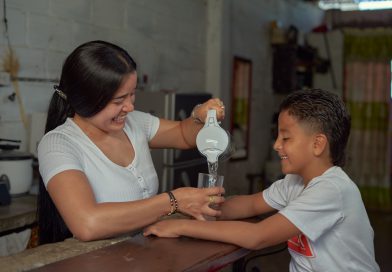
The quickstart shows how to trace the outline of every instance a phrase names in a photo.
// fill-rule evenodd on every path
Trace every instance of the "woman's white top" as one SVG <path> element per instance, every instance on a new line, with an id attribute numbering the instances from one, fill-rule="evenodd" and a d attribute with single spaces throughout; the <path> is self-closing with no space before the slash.
<path id="1" fill-rule="evenodd" d="M 133 146 L 135 153 L 134 159 L 131 164 L 125 167 L 119 165 L 111 161 L 87 136 L 74 122 L 71 118 L 68 118 L 64 124 L 51 131 L 44 135 L 38 147 L 39 170 L 46 188 L 52 177 L 61 172 L 68 170 L 80 170 L 85 174 L 92 188 L 97 202 L 116 202 L 129 201 L 147 198 L 156 194 L 158 190 L 158 178 L 152 160 L 148 143 L 155 135 L 159 127 L 159 119 L 149 114 L 137 111 L 134 111 L 128 114 L 125 125 L 124 130 Z"/>

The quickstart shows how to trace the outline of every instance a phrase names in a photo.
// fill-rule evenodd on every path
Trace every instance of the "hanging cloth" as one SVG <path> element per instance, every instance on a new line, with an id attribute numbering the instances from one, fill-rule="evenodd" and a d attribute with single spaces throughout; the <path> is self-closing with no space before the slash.
<path id="1" fill-rule="evenodd" d="M 347 163 L 345 169 L 359 187 L 364 201 L 367 208 L 377 210 L 392 210 L 391 183 L 391 137 L 392 133 L 391 118 L 391 71 L 392 49 L 392 29 L 379 28 L 381 29 L 344 29 L 344 97 L 351 114 L 352 122 L 351 134 L 347 148 Z"/>

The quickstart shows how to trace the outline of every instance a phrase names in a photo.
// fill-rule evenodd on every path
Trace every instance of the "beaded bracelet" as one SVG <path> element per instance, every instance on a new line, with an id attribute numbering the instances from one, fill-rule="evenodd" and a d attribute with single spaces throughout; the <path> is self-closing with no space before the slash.
<path id="1" fill-rule="evenodd" d="M 167 191 L 169 192 L 165 192 L 169 195 L 170 200 L 171 210 L 167 215 L 169 216 L 176 213 L 178 208 L 178 203 L 175 197 L 174 198 L 174 194 L 170 191 Z"/>

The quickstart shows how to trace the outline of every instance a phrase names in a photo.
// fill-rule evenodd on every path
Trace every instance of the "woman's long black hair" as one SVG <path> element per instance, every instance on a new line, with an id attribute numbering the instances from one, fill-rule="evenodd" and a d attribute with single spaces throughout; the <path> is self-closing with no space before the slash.
<path id="1" fill-rule="evenodd" d="M 112 98 L 120 86 L 125 76 L 136 71 L 136 64 L 130 55 L 123 49 L 113 44 L 103 41 L 91 41 L 78 46 L 66 59 L 63 65 L 59 86 L 54 87 L 63 93 L 63 97 L 56 91 L 54 92 L 49 105 L 45 130 L 46 133 L 54 129 L 65 122 L 68 117 L 72 117 L 76 114 L 83 117 L 89 117 L 93 116 L 102 110 Z M 51 243 L 61 241 L 72 236 L 49 195 L 41 178 L 39 185 L 39 191 L 37 207 L 38 231 L 39 244 Z"/>

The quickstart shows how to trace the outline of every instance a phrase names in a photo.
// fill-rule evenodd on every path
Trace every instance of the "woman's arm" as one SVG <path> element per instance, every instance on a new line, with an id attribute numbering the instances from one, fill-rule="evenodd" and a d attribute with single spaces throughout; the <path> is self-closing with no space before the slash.
<path id="1" fill-rule="evenodd" d="M 162 216 L 168 214 L 171 210 L 170 199 L 168 194 L 164 193 L 147 199 L 125 202 L 97 203 L 92 190 L 84 173 L 77 170 L 67 170 L 56 175 L 49 181 L 47 189 L 53 201 L 65 222 L 68 227 L 75 237 L 83 241 L 86 241 L 105 238 L 132 231 L 157 221 Z M 178 210 L 199 219 L 203 219 L 202 213 L 213 216 L 219 215 L 219 212 L 208 207 L 209 203 L 209 195 L 223 194 L 225 192 L 221 187 L 203 189 L 191 188 L 180 188 L 173 191 L 178 203 Z M 218 203 L 224 202 L 224 198 L 216 197 L 215 200 Z"/>
<path id="2" fill-rule="evenodd" d="M 144 236 L 152 235 L 156 235 L 160 237 L 174 237 L 185 236 L 208 240 L 220 241 L 237 245 L 246 248 L 254 250 L 260 249 L 278 244 L 287 240 L 296 235 L 300 234 L 300 230 L 281 214 L 277 213 L 258 223 L 252 223 L 240 221 L 207 221 L 185 220 L 164 220 L 146 228 L 144 231 Z"/>
<path id="3" fill-rule="evenodd" d="M 150 142 L 150 148 L 168 148 L 187 149 L 195 147 L 196 143 L 196 137 L 201 128 L 205 125 L 201 123 L 197 120 L 205 120 L 207 113 L 209 109 L 215 109 L 217 112 L 217 120 L 223 120 L 224 116 L 224 109 L 223 104 L 219 98 L 215 98 L 207 101 L 194 109 L 194 116 L 188 118 L 181 121 L 175 121 L 163 119 L 160 119 L 160 125 L 158 130 L 155 136 Z"/>

